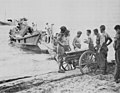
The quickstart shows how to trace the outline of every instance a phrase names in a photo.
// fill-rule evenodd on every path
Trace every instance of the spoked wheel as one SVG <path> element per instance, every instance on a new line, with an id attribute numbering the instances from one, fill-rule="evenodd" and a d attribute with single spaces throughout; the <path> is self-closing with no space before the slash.
<path id="1" fill-rule="evenodd" d="M 59 56 L 58 58 L 58 62 L 63 61 L 63 63 L 61 67 L 61 69 L 65 70 L 66 71 L 74 69 L 73 68 L 73 64 L 70 62 L 66 62 L 62 56 Z"/>
<path id="2" fill-rule="evenodd" d="M 64 61 L 62 67 L 65 71 L 72 70 L 74 69 L 73 64 L 70 62 L 68 62 Z"/>
<path id="3" fill-rule="evenodd" d="M 80 56 L 79 60 L 79 64 L 80 70 L 82 74 L 93 72 L 95 72 L 97 70 L 97 66 L 96 57 L 95 53 L 91 51 L 87 51 L 85 52 Z"/>

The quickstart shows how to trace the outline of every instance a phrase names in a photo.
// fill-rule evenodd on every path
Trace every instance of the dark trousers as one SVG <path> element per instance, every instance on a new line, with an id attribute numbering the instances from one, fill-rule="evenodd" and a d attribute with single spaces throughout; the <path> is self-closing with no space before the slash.
<path id="1" fill-rule="evenodd" d="M 102 66 L 104 66 L 102 68 L 104 73 L 108 72 L 107 71 L 107 55 L 108 51 L 107 47 L 105 47 L 101 49 L 100 52 L 102 56 L 104 62 L 102 62 Z"/>
<path id="2" fill-rule="evenodd" d="M 116 81 L 117 80 L 120 79 L 120 49 L 119 49 L 115 51 L 115 58 L 116 62 L 115 75 L 114 77 Z"/>

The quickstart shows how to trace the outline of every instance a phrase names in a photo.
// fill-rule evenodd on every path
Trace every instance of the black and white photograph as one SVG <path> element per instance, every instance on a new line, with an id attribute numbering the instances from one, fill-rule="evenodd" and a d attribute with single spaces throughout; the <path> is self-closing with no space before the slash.
<path id="1" fill-rule="evenodd" d="M 0 0 L 0 93 L 120 93 L 120 0 Z"/>

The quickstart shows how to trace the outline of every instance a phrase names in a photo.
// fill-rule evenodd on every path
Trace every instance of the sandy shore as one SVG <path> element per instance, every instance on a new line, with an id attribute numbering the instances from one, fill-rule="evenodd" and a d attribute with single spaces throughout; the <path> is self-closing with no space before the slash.
<path id="1" fill-rule="evenodd" d="M 114 81 L 113 75 L 111 71 L 110 71 L 108 75 L 103 75 L 99 73 L 95 74 L 87 74 L 83 75 L 81 74 L 79 69 L 74 70 L 68 71 L 65 73 L 51 72 L 49 73 L 38 75 L 30 77 L 26 77 L 17 79 L 14 79 L 10 81 L 6 82 L 2 82 L 0 85 L 0 93 L 120 93 L 120 84 L 116 84 Z M 108 70 L 109 71 L 111 68 Z"/>

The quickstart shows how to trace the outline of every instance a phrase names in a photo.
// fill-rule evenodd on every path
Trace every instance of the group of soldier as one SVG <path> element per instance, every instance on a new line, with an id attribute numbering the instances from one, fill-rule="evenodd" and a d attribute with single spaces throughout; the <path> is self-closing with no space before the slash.
<path id="1" fill-rule="evenodd" d="M 98 29 L 94 29 L 93 32 L 96 37 L 96 43 L 94 46 L 93 39 L 91 33 L 92 33 L 91 30 L 88 29 L 86 32 L 87 37 L 88 35 L 87 39 L 84 40 L 84 43 L 88 44 L 88 46 L 89 50 L 93 51 L 97 51 L 97 53 L 99 53 L 101 55 L 102 61 L 101 60 L 102 66 L 102 72 L 104 75 L 107 74 L 107 63 L 108 47 L 112 42 L 113 41 L 109 34 L 106 32 L 106 28 L 105 25 L 101 25 L 100 28 L 100 33 Z M 64 26 L 63 26 L 59 29 L 61 30 L 60 33 L 57 33 L 56 36 L 57 43 L 54 44 L 57 45 L 56 51 L 57 53 L 57 57 L 59 57 L 59 71 L 57 72 L 61 73 L 64 73 L 65 71 L 61 69 L 61 67 L 63 64 L 62 56 L 63 57 L 65 53 L 66 52 L 71 51 L 70 44 L 69 46 L 69 41 L 70 31 Z M 115 82 L 120 82 L 120 72 L 119 74 L 120 70 L 120 57 L 119 59 L 120 53 L 120 25 L 116 25 L 114 28 L 115 32 L 116 30 L 116 35 L 115 35 L 113 47 L 114 47 L 115 53 L 116 66 L 114 78 L 115 78 Z M 80 31 L 78 31 L 76 36 L 73 40 L 72 44 L 74 48 L 75 51 L 80 51 L 81 47 L 80 36 L 81 38 L 82 32 Z"/>
<path id="2" fill-rule="evenodd" d="M 104 75 L 107 74 L 107 63 L 108 47 L 112 42 L 113 41 L 109 34 L 106 32 L 106 28 L 105 25 L 101 25 L 100 28 L 100 33 L 98 29 L 94 29 L 93 32 L 96 37 L 95 44 L 94 43 L 93 37 L 92 37 L 91 33 L 92 33 L 90 29 L 86 30 L 87 39 L 84 40 L 84 43 L 88 44 L 88 48 L 89 50 L 97 52 L 97 53 L 101 55 L 97 57 L 101 57 L 96 61 L 100 61 L 100 67 L 102 68 L 102 72 Z M 59 56 L 58 64 L 59 62 L 59 71 L 57 72 L 61 73 L 64 73 L 65 71 L 61 69 L 62 64 L 63 66 L 63 61 L 62 59 L 65 53 L 71 51 L 71 49 L 69 41 L 70 32 L 65 26 L 61 26 L 60 29 L 60 33 L 56 33 L 56 36 L 54 38 L 54 45 L 56 49 L 55 48 L 57 55 L 57 60 Z M 116 32 L 116 34 L 114 38 L 114 42 L 113 47 L 115 51 L 115 63 L 116 61 L 115 73 L 114 77 L 116 82 L 120 82 L 120 56 L 119 58 L 120 54 L 120 25 L 116 25 L 114 28 L 114 29 Z M 31 28 L 27 26 L 26 26 L 26 22 L 27 20 L 23 18 L 24 19 L 21 19 L 22 24 L 20 23 L 18 25 L 15 29 L 16 29 L 15 32 L 17 31 L 18 32 L 23 31 L 22 34 L 17 34 L 15 35 L 20 35 L 22 36 L 27 35 L 25 34 L 29 32 L 30 34 L 34 31 L 31 29 L 29 29 L 28 28 Z M 81 39 L 82 31 L 78 31 L 76 36 L 74 38 L 72 44 L 75 52 L 76 51 L 80 51 L 81 49 Z M 29 30 L 21 30 L 22 27 L 25 27 Z M 47 24 L 46 24 L 47 26 L 49 25 Z M 53 26 L 52 24 L 51 28 Z M 14 33 L 14 29 L 13 31 Z M 50 34 L 52 34 L 51 32 Z M 34 24 L 33 25 L 34 27 Z"/>

